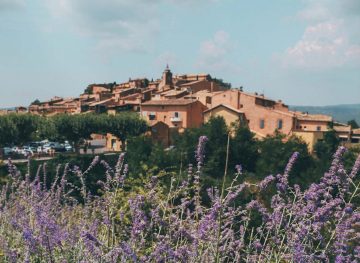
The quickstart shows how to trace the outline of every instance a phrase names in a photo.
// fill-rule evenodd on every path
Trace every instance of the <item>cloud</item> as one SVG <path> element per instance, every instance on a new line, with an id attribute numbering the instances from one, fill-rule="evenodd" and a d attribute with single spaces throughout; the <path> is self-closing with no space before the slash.
<path id="1" fill-rule="evenodd" d="M 232 42 L 228 33 L 222 30 L 216 32 L 210 40 L 207 40 L 201 43 L 198 58 L 196 62 L 196 67 L 202 70 L 206 70 L 212 72 L 231 72 L 236 73 L 240 71 L 240 67 L 232 63 L 230 56 L 234 46 Z"/>
<path id="2" fill-rule="evenodd" d="M 0 0 L 0 12 L 3 11 L 16 10 L 24 7 L 25 5 L 25 0 Z"/>
<path id="3" fill-rule="evenodd" d="M 150 51 L 156 42 L 157 37 L 161 31 L 161 20 L 160 5 L 166 3 L 171 6 L 178 5 L 183 5 L 183 1 L 175 0 L 98 0 L 44 0 L 53 15 L 57 19 L 61 19 L 80 36 L 92 38 L 96 41 L 96 46 L 95 50 L 102 52 L 108 52 L 120 50 L 141 52 L 139 51 Z M 213 2 L 213 0 L 186 0 L 186 3 L 190 3 L 198 5 L 202 2 Z"/>
<path id="4" fill-rule="evenodd" d="M 155 35 L 159 28 L 156 5 L 161 0 L 134 0 L 130 1 L 126 0 L 105 0 L 101 1 L 95 0 L 52 0 L 46 2 L 52 13 L 57 19 L 62 19 L 77 33 L 82 36 L 92 38 L 96 40 L 96 50 L 108 51 L 117 49 L 129 51 L 134 51 L 147 50 L 151 42 L 153 34 Z"/>
<path id="5" fill-rule="evenodd" d="M 347 66 L 356 66 L 360 64 L 360 58 L 359 54 L 360 46 L 360 36 L 358 31 L 360 18 L 360 13 L 354 12 L 354 8 L 360 10 L 359 1 L 349 0 L 340 1 L 308 0 L 305 8 L 298 13 L 298 17 L 308 24 L 300 40 L 291 47 L 287 48 L 280 57 L 282 61 L 283 66 L 288 67 L 292 67 L 312 69 L 326 69 Z"/>

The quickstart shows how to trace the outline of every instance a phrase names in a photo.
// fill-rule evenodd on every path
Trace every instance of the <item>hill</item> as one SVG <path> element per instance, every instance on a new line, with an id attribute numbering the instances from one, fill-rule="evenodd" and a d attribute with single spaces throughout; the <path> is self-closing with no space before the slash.
<path id="1" fill-rule="evenodd" d="M 334 120 L 345 123 L 348 121 L 353 119 L 357 121 L 357 123 L 360 123 L 360 104 L 345 104 L 343 105 L 321 106 L 290 106 L 290 109 L 304 112 L 308 112 L 314 114 L 324 114 L 333 116 Z"/>

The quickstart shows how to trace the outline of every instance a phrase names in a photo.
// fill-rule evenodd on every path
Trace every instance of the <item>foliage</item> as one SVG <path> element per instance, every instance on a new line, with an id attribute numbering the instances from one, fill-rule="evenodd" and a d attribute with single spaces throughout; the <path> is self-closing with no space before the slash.
<path id="1" fill-rule="evenodd" d="M 147 129 L 147 125 L 144 120 L 139 118 L 138 114 L 134 113 L 124 113 L 122 114 L 112 115 L 107 118 L 105 126 L 106 131 L 116 136 L 122 143 L 122 150 L 125 150 L 126 141 L 129 137 L 136 136 L 144 133 Z"/>
<path id="2" fill-rule="evenodd" d="M 340 141 L 336 135 L 336 134 L 335 130 L 331 130 L 324 133 L 324 138 L 322 141 L 318 141 L 314 146 L 314 150 L 318 158 L 324 161 L 330 162 L 329 161 L 331 158 L 332 154 L 336 149 L 338 146 Z"/>
<path id="3" fill-rule="evenodd" d="M 41 121 L 40 117 L 35 115 L 27 114 L 17 114 L 13 113 L 6 115 L 0 116 L 0 145 L 7 145 L 15 143 L 16 144 L 22 144 L 30 141 L 39 138 L 39 125 Z"/>
<path id="4" fill-rule="evenodd" d="M 31 141 L 47 139 L 53 140 L 57 139 L 62 140 L 70 140 L 78 151 L 81 141 L 90 139 L 91 134 L 97 133 L 104 134 L 109 132 L 116 135 L 125 142 L 128 137 L 137 136 L 145 132 L 147 127 L 145 121 L 140 118 L 137 114 L 127 113 L 122 113 L 114 116 L 91 114 L 81 114 L 75 115 L 61 114 L 50 117 L 46 117 L 29 114 L 12 114 L 0 116 L 0 146 L 15 144 L 21 145 Z"/>
<path id="5" fill-rule="evenodd" d="M 249 182 L 243 179 L 242 170 L 238 165 L 236 174 L 229 184 L 221 188 L 211 187 L 206 190 L 206 199 L 201 193 L 206 144 L 211 144 L 207 137 L 201 136 L 195 152 L 196 166 L 189 165 L 186 179 L 179 181 L 171 175 L 168 188 L 163 185 L 166 174 L 161 173 L 155 176 L 152 172 L 138 178 L 127 178 L 128 170 L 124 154 L 120 155 L 114 167 L 96 157 L 84 172 L 79 167 L 68 164 L 58 170 L 51 182 L 41 166 L 34 177 L 29 173 L 22 175 L 10 161 L 8 166 L 11 179 L 3 189 L 0 198 L 0 260 L 6 262 L 336 262 L 357 262 L 360 258 L 359 237 L 356 232 L 359 228 L 359 207 L 355 205 L 358 201 L 360 187 L 358 177 L 360 166 L 360 154 L 349 172 L 344 169 L 343 158 L 346 148 L 339 147 L 329 169 L 320 180 L 303 191 L 298 185 L 291 185 L 288 180 L 299 157 L 299 153 L 292 154 L 283 171 L 275 176 L 269 176 L 259 182 Z M 105 173 L 99 184 L 103 195 L 95 197 L 87 190 L 86 179 L 90 171 L 99 165 L 104 167 Z M 244 192 L 261 193 L 270 187 L 276 187 L 269 206 L 250 196 L 244 205 L 237 205 Z M 78 178 L 81 185 L 75 186 L 67 180 L 71 173 Z M 73 197 L 75 191 L 82 196 L 81 204 Z"/>
<path id="6" fill-rule="evenodd" d="M 356 120 L 353 119 L 349 121 L 348 122 L 347 124 L 349 125 L 354 129 L 360 128 L 360 127 L 356 121 Z"/>

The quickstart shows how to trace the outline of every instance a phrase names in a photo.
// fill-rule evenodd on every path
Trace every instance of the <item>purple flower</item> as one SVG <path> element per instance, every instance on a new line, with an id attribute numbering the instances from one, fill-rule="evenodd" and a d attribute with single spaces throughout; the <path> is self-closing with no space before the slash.
<path id="1" fill-rule="evenodd" d="M 196 159 L 198 163 L 198 166 L 202 166 L 204 162 L 205 154 L 205 147 L 206 143 L 208 140 L 207 136 L 200 136 L 197 148 L 195 154 Z"/>
<path id="2" fill-rule="evenodd" d="M 263 189 L 267 188 L 268 185 L 276 179 L 274 176 L 270 175 L 266 177 L 259 183 L 259 186 L 260 190 L 265 190 Z"/>

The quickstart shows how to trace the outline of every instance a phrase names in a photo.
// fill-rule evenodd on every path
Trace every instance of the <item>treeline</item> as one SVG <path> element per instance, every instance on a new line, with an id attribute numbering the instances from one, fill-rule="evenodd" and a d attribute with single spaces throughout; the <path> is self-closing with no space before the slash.
<path id="1" fill-rule="evenodd" d="M 226 126 L 224 119 L 220 117 L 212 118 L 212 119 L 200 128 L 188 129 L 183 133 L 176 136 L 174 144 L 175 148 L 166 150 L 160 145 L 154 144 L 151 139 L 143 136 L 133 138 L 128 142 L 127 157 L 131 174 L 135 176 L 144 176 L 150 171 L 154 173 L 163 172 L 175 175 L 181 174 L 186 177 L 188 163 L 196 163 L 194 153 L 199 137 L 203 135 L 207 136 L 209 140 L 205 150 L 205 165 L 203 171 L 203 179 L 208 181 L 208 185 L 215 185 L 224 174 L 226 157 L 228 135 L 231 131 L 229 147 L 229 153 L 228 168 L 229 180 L 232 180 L 231 175 L 235 173 L 235 167 L 240 164 L 244 172 L 243 176 L 250 180 L 259 180 L 270 174 L 275 176 L 279 173 L 283 173 L 285 167 L 289 159 L 294 152 L 299 152 L 299 157 L 293 168 L 289 179 L 291 183 L 295 183 L 305 186 L 316 181 L 319 177 L 329 166 L 333 155 L 340 143 L 334 131 L 330 131 L 326 133 L 323 141 L 318 142 L 315 146 L 315 152 L 312 156 L 308 151 L 307 144 L 295 135 L 289 138 L 280 133 L 259 140 L 247 127 L 240 127 L 236 125 L 230 128 Z M 356 155 L 355 150 L 349 150 L 345 156 L 345 162 L 350 167 L 354 162 Z"/>
<path id="2" fill-rule="evenodd" d="M 132 136 L 137 136 L 143 133 L 147 130 L 147 123 L 135 113 L 121 113 L 123 114 L 112 115 L 100 114 L 102 115 L 92 114 L 84 114 L 72 115 L 62 114 L 51 117 L 46 117 L 29 114 L 10 114 L 0 116 L 0 147 L 11 145 L 22 145 L 29 142 L 47 139 L 52 140 L 69 140 L 77 150 L 82 141 L 90 139 L 92 133 L 103 134 L 110 133 L 116 136 L 122 141 L 122 145 L 125 145 L 126 140 Z"/>

